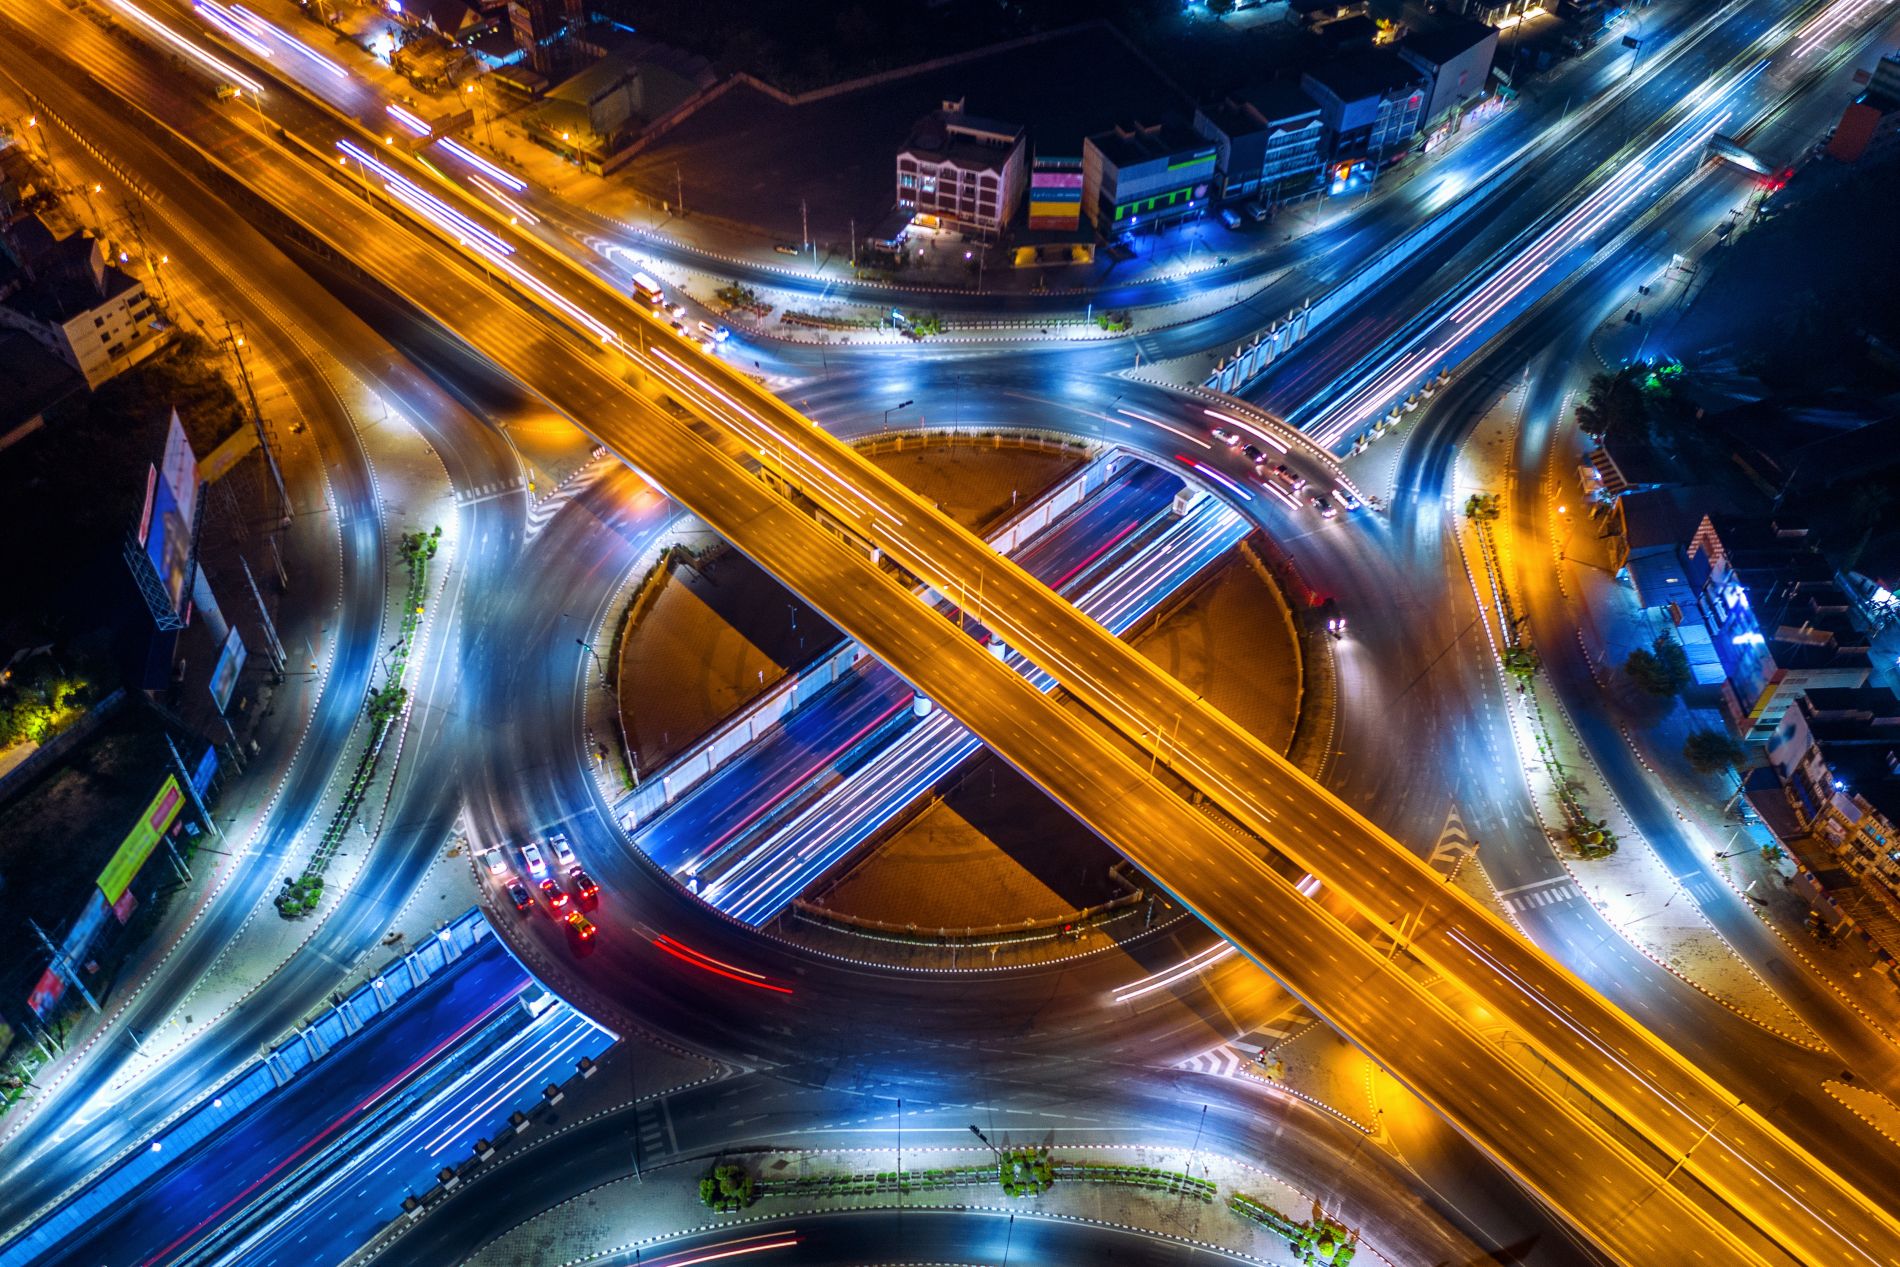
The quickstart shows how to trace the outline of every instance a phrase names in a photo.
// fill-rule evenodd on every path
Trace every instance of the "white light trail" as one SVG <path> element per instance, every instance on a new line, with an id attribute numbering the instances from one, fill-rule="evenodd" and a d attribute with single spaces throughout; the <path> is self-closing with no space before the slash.
<path id="1" fill-rule="evenodd" d="M 1118 408 L 1117 412 L 1157 427 L 1206 450 L 1211 451 L 1213 447 L 1211 443 L 1200 437 L 1152 416 L 1124 408 Z"/>
<path id="2" fill-rule="evenodd" d="M 1115 1003 L 1126 1003 L 1168 987 L 1180 981 L 1194 976 L 1225 959 L 1236 951 L 1231 943 L 1223 941 L 1170 968 L 1116 988 L 1114 992 Z"/>
<path id="3" fill-rule="evenodd" d="M 1270 446 L 1282 454 L 1289 453 L 1286 445 L 1257 426 L 1231 414 L 1222 412 L 1209 408 L 1204 408 L 1203 413 L 1208 416 L 1230 424 L 1239 428 Z"/>
<path id="4" fill-rule="evenodd" d="M 416 136 L 428 136 L 433 130 L 431 126 L 417 116 L 402 107 L 392 103 L 385 106 L 387 114 Z"/>
<path id="5" fill-rule="evenodd" d="M 320 53 L 282 28 L 240 6 L 232 6 L 231 15 L 250 32 L 261 37 L 265 32 L 337 79 L 349 79 L 349 71 L 340 64 Z"/>
<path id="6" fill-rule="evenodd" d="M 233 16 L 212 0 L 200 0 L 192 5 L 194 11 L 205 21 L 235 43 L 256 55 L 267 59 L 273 56 L 272 50 L 241 27 Z"/>
<path id="7" fill-rule="evenodd" d="M 437 143 L 440 147 L 474 167 L 513 192 L 520 193 L 527 189 L 527 184 L 452 139 L 442 138 Z"/>
<path id="8" fill-rule="evenodd" d="M 127 0 L 111 0 L 115 8 L 131 17 L 180 52 L 213 71 L 224 80 L 243 89 L 256 97 L 261 95 L 262 85 L 238 71 L 227 63 L 205 51 Z"/>
<path id="9" fill-rule="evenodd" d="M 1253 495 L 1232 479 L 1214 468 L 1202 462 L 1190 459 L 1184 459 L 1189 466 L 1205 477 L 1215 481 L 1243 500 L 1249 502 L 1255 499 Z"/>
<path id="10" fill-rule="evenodd" d="M 514 201 L 481 176 L 477 175 L 470 178 L 472 184 L 505 209 L 512 215 L 528 225 L 538 225 L 540 220 L 524 206 Z"/>

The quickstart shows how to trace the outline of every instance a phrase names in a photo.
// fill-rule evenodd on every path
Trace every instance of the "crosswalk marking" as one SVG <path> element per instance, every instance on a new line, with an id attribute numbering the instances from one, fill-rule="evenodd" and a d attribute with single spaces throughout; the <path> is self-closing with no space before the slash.
<path id="1" fill-rule="evenodd" d="M 1218 1077 L 1233 1077 L 1237 1075 L 1241 1065 L 1241 1058 L 1232 1048 L 1224 1046 L 1179 1062 L 1176 1067 L 1183 1070 Z"/>
<path id="2" fill-rule="evenodd" d="M 1465 825 L 1454 801 L 1450 807 L 1445 823 L 1427 859 L 1429 865 L 1447 873 L 1455 871 L 1461 863 L 1476 851 L 1476 846 L 1470 839 Z"/>
<path id="3" fill-rule="evenodd" d="M 579 469 L 550 494 L 532 506 L 527 518 L 526 537 L 533 538 L 574 497 L 597 482 L 612 467 L 611 463 L 596 459 Z"/>
<path id="4" fill-rule="evenodd" d="M 1580 895 L 1580 890 L 1566 878 L 1551 884 L 1533 886 L 1515 896 L 1500 899 L 1508 911 L 1519 912 L 1540 907 L 1572 901 Z"/>

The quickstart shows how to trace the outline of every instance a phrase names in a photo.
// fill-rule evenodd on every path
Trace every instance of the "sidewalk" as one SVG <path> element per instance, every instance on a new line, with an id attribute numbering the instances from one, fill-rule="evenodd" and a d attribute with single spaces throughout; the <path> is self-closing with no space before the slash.
<path id="1" fill-rule="evenodd" d="M 1505 691 L 1513 737 L 1549 847 L 1582 893 L 1629 945 L 1689 984 L 1765 1030 L 1818 1050 L 1820 1041 L 1749 964 L 1740 958 L 1638 831 L 1586 750 L 1547 673 L 1540 672 L 1523 688 Z M 1464 512 L 1466 497 L 1481 492 L 1500 495 L 1502 515 L 1488 525 L 1507 585 L 1521 598 L 1526 588 L 1519 569 L 1530 565 L 1513 542 L 1511 497 L 1518 494 L 1508 469 L 1523 387 L 1499 400 L 1461 449 L 1448 510 L 1488 635 L 1500 657 L 1508 640 L 1498 614 L 1500 598 L 1478 542 L 1478 533 Z M 1615 834 L 1618 847 L 1605 856 L 1584 858 L 1566 839 L 1566 794 Z M 1521 928 L 1514 912 L 1492 893 L 1501 915 Z M 1579 706 L 1600 707 L 1599 701 L 1578 701 Z"/>

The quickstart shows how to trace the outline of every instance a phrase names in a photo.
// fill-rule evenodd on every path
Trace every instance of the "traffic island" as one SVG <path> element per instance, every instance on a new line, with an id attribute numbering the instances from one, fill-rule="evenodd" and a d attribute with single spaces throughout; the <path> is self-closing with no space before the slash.
<path id="1" fill-rule="evenodd" d="M 656 1168 L 600 1186 L 515 1226 L 469 1259 L 472 1267 L 556 1261 L 574 1265 L 659 1257 L 681 1239 L 716 1231 L 722 1236 L 745 1236 L 778 1220 L 812 1216 L 869 1215 L 898 1209 L 996 1217 L 1037 1218 L 1128 1230 L 1236 1260 L 1286 1267 L 1349 1263 L 1357 1253 L 1386 1261 L 1469 1261 L 1481 1255 L 1459 1235 L 1421 1212 L 1406 1220 L 1381 1213 L 1379 1232 L 1396 1231 L 1392 1244 L 1372 1245 L 1372 1230 L 1353 1212 L 1323 1205 L 1296 1185 L 1262 1168 L 1207 1150 L 1108 1144 L 1070 1146 L 1057 1143 L 1025 1149 L 948 1148 L 821 1150 L 761 1150 L 719 1165 L 741 1173 L 754 1184 L 754 1200 L 740 1208 L 710 1215 L 699 1193 L 709 1174 L 703 1162 Z M 1010 1193 L 999 1176 L 1003 1157 L 1018 1168 L 1025 1152 L 1048 1176 Z"/>

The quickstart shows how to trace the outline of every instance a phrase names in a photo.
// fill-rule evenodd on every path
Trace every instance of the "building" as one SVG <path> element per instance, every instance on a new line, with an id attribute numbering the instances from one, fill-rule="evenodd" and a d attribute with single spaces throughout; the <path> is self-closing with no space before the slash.
<path id="1" fill-rule="evenodd" d="M 1630 583 L 1643 609 L 1668 608 L 1673 622 L 1682 627 L 1684 614 L 1696 611 L 1696 593 L 1683 553 L 1686 516 L 1672 489 L 1656 488 L 1627 492 L 1608 503 L 1605 534 L 1609 539 L 1613 573 Z M 1708 656 L 1698 657 L 1695 643 L 1708 641 L 1697 626 L 1690 627 L 1682 641 L 1693 663 Z"/>
<path id="2" fill-rule="evenodd" d="M 1083 152 L 1082 209 L 1102 234 L 1113 236 L 1125 230 L 1156 228 L 1204 210 L 1210 202 L 1217 165 L 1217 149 L 1208 139 L 1185 125 L 1165 121 L 1157 124 L 1121 126 L 1085 138 Z"/>
<path id="3" fill-rule="evenodd" d="M 1766 740 L 1795 700 L 1810 689 L 1864 686 L 1870 674 L 1869 639 L 1852 621 L 1852 602 L 1835 580 L 1832 567 L 1806 541 L 1806 528 L 1783 521 L 1721 526 L 1704 515 L 1684 555 L 1696 593 L 1696 609 L 1723 670 L 1722 707 L 1732 730 L 1743 739 Z"/>
<path id="4" fill-rule="evenodd" d="M 163 341 L 155 310 L 142 281 L 107 263 L 99 242 L 76 232 L 58 240 L 37 216 L 27 216 L 8 228 L 0 238 L 0 327 L 22 331 L 81 374 L 93 389 L 144 358 Z"/>
<path id="5" fill-rule="evenodd" d="M 1445 7 L 1452 12 L 1495 27 L 1500 27 L 1522 21 L 1545 10 L 1544 0 L 1449 0 Z"/>
<path id="6" fill-rule="evenodd" d="M 1465 112 L 1485 97 L 1498 42 L 1497 28 L 1467 18 L 1455 17 L 1444 20 L 1431 29 L 1407 35 L 1395 50 L 1401 59 L 1427 77 L 1429 90 L 1420 125 L 1428 138 L 1457 131 Z"/>
<path id="7" fill-rule="evenodd" d="M 1195 111 L 1194 130 L 1214 143 L 1217 154 L 1216 196 L 1223 201 L 1257 197 L 1268 204 L 1302 196 L 1318 188 L 1325 163 L 1325 129 L 1318 105 L 1295 82 L 1275 81 L 1256 86 Z"/>
<path id="8" fill-rule="evenodd" d="M 584 7 L 580 0 L 507 0 L 508 24 L 516 46 L 524 52 L 531 67 L 544 74 L 553 69 L 555 62 L 553 49 L 570 27 L 579 27 L 585 19 Z"/>
<path id="9" fill-rule="evenodd" d="M 1845 111 L 1826 150 L 1830 157 L 1843 162 L 1856 162 L 1869 155 L 1878 156 L 1891 150 L 1900 131 L 1900 54 L 1880 58 L 1865 90 Z"/>
<path id="10" fill-rule="evenodd" d="M 0 331 L 0 381 L 8 385 L 4 398 L 0 400 L 0 451 L 45 427 L 63 404 L 75 397 L 85 395 L 85 385 L 77 370 L 23 331 Z"/>
<path id="11" fill-rule="evenodd" d="M 1028 227 L 1032 230 L 1074 234 L 1079 228 L 1082 210 L 1083 158 L 1078 144 L 1074 153 L 1067 152 L 1068 147 L 1053 146 L 1047 151 L 1039 142 L 1032 164 L 1030 178 Z"/>
<path id="12" fill-rule="evenodd" d="M 1328 138 L 1327 162 L 1334 172 L 1329 187 L 1343 193 L 1362 178 L 1370 179 L 1380 167 L 1407 152 L 1421 125 L 1429 84 L 1427 76 L 1390 49 L 1379 49 L 1332 61 L 1303 75 L 1302 86 L 1319 107 Z"/>
<path id="13" fill-rule="evenodd" d="M 898 208 L 922 218 L 933 218 L 940 227 L 995 240 L 1014 217 L 1027 186 L 1025 136 L 1021 126 L 966 114 L 963 100 L 944 101 L 941 108 L 917 122 L 896 158 L 896 194 Z"/>
<path id="14" fill-rule="evenodd" d="M 1786 712 L 1766 744 L 1773 780 L 1758 771 L 1744 787 L 1749 800 L 1807 875 L 1814 877 L 1823 896 L 1808 895 L 1831 924 L 1853 923 L 1882 951 L 1885 965 L 1900 951 L 1900 781 L 1900 699 L 1884 688 L 1865 687 L 1857 689 L 1813 689 Z"/>

